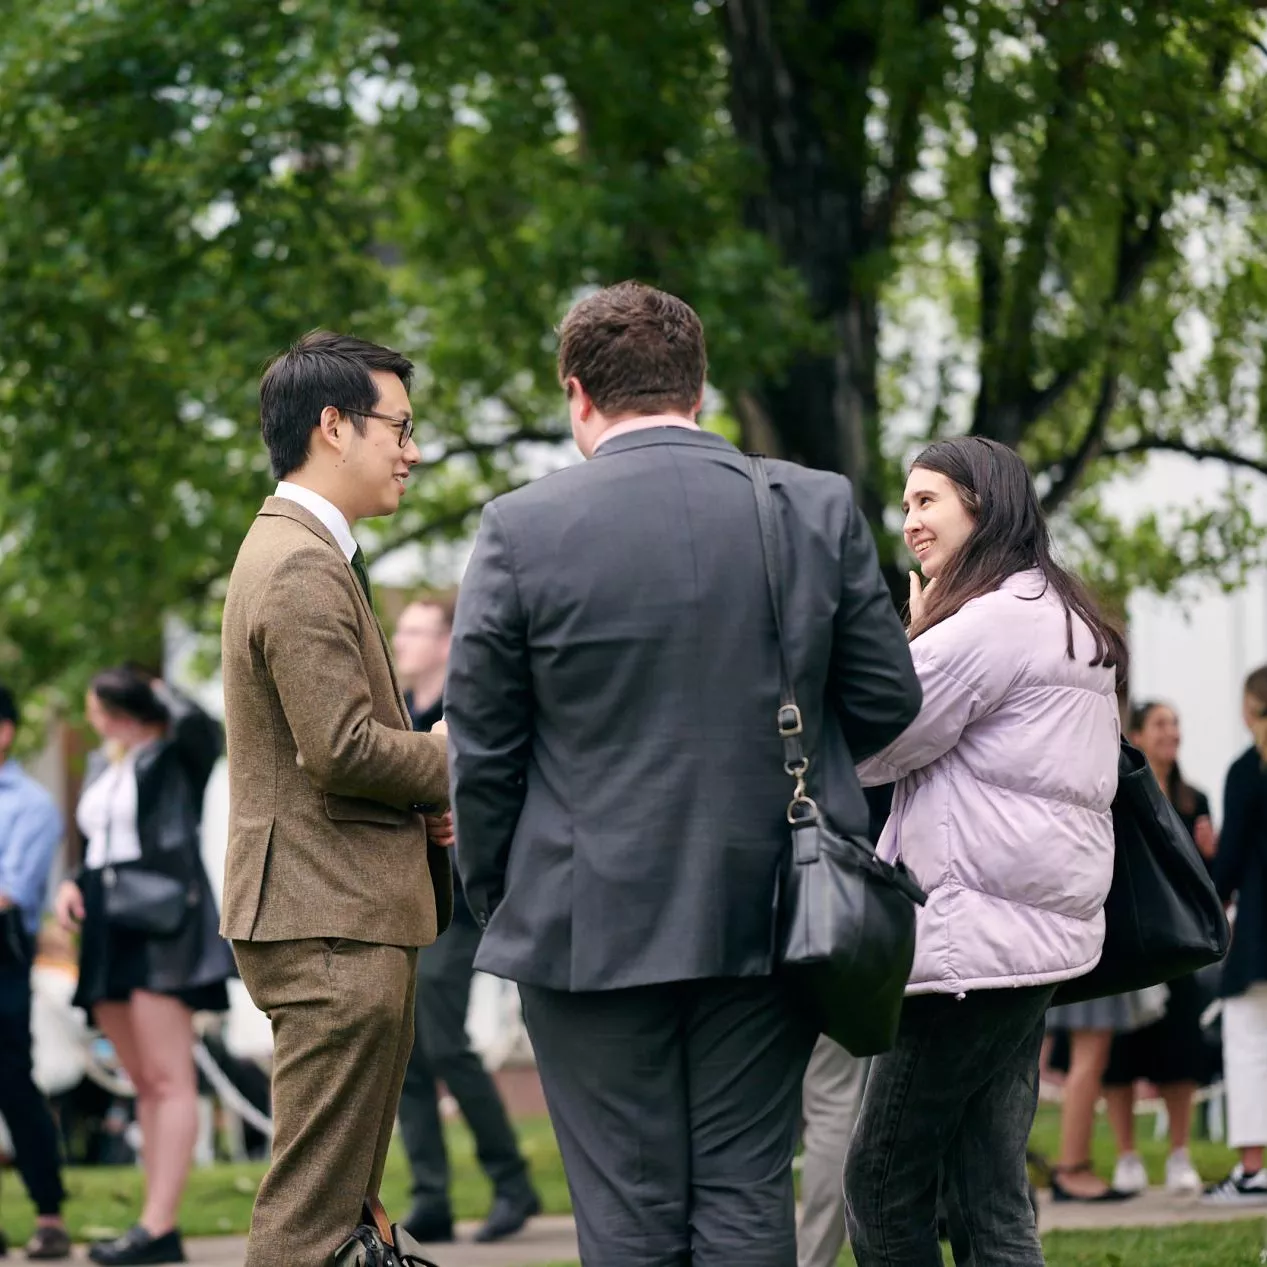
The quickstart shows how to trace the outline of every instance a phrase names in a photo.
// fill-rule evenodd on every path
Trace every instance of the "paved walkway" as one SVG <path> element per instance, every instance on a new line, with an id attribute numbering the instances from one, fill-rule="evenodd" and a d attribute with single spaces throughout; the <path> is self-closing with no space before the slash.
<path id="1" fill-rule="evenodd" d="M 1187 1222 L 1214 1222 L 1260 1215 L 1267 1221 L 1267 1206 L 1257 1210 L 1202 1206 L 1195 1198 L 1178 1199 L 1155 1189 L 1122 1204 L 1052 1203 L 1047 1192 L 1040 1196 L 1040 1230 L 1172 1225 Z M 512 1241 L 492 1246 L 477 1246 L 468 1240 L 477 1224 L 460 1227 L 459 1236 L 467 1238 L 451 1245 L 438 1246 L 428 1252 L 443 1267 L 543 1267 L 547 1264 L 574 1262 L 578 1257 L 573 1223 L 569 1217 L 543 1217 L 533 1220 L 525 1231 Z M 244 1242 L 238 1237 L 188 1242 L 189 1261 L 197 1267 L 242 1267 Z"/>
<path id="2" fill-rule="evenodd" d="M 576 1262 L 578 1253 L 573 1222 L 570 1217 L 543 1216 L 532 1220 L 523 1232 L 510 1241 L 488 1246 L 474 1244 L 470 1239 L 478 1224 L 459 1225 L 458 1234 L 461 1239 L 455 1243 L 427 1248 L 428 1255 L 442 1267 L 542 1267 L 547 1264 Z M 190 1263 L 200 1267 L 242 1267 L 245 1241 L 237 1237 L 187 1241 L 186 1250 Z"/>
<path id="3" fill-rule="evenodd" d="M 1258 1217 L 1267 1218 L 1267 1206 L 1252 1208 L 1202 1205 L 1196 1197 L 1174 1197 L 1159 1188 L 1153 1188 L 1128 1201 L 1107 1203 L 1052 1203 L 1048 1190 L 1040 1193 L 1039 1231 L 1062 1229 L 1076 1230 L 1120 1227 L 1161 1226 L 1198 1222 L 1217 1222 Z"/>

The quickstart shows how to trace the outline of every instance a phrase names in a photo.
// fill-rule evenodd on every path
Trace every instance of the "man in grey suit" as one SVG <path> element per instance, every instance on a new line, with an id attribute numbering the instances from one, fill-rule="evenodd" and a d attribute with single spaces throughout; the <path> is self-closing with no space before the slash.
<path id="1" fill-rule="evenodd" d="M 785 812 L 790 790 L 776 728 L 780 675 L 753 493 L 743 457 L 729 442 L 696 426 L 707 366 L 699 318 L 681 299 L 629 282 L 581 300 L 562 324 L 559 364 L 577 445 L 588 460 L 493 501 L 486 509 L 458 603 L 445 696 L 459 861 L 471 907 L 485 931 L 476 966 L 517 982 L 571 1190 L 586 1267 L 795 1267 L 792 1163 L 802 1079 L 816 1037 L 772 976 L 776 874 L 790 844 Z M 844 478 L 775 461 L 769 471 L 784 534 L 788 648 L 813 761 L 810 791 L 838 829 L 865 834 L 868 815 L 852 763 L 891 742 L 915 717 L 921 697 L 900 623 L 880 574 L 872 537 Z"/>

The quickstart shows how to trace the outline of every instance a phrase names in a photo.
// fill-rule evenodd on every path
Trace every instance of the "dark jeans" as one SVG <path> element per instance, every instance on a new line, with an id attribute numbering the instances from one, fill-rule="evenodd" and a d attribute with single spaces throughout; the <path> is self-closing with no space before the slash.
<path id="1" fill-rule="evenodd" d="M 419 950 L 415 1007 L 415 1041 L 407 1068 L 398 1112 L 402 1136 L 412 1175 L 412 1214 L 442 1220 L 450 1218 L 450 1171 L 437 1099 L 437 1081 L 442 1081 L 455 1100 L 473 1135 L 478 1159 L 498 1196 L 518 1198 L 531 1192 L 526 1165 L 494 1082 L 470 1044 L 466 1024 L 474 959 L 481 933 L 475 925 L 459 919 L 433 945 Z"/>
<path id="2" fill-rule="evenodd" d="M 524 1013 L 571 1192 L 583 1267 L 796 1267 L 795 1216 L 791 1164 L 799 1125 L 801 1084 L 816 1034 L 790 1010 L 783 993 L 770 978 L 700 980 L 598 992 L 568 993 L 521 985 Z"/>
<path id="3" fill-rule="evenodd" d="M 60 1178 L 57 1130 L 45 1097 L 33 1082 L 31 1042 L 31 989 L 28 969 L 7 967 L 0 969 L 0 1113 L 12 1137 L 16 1167 L 40 1216 L 57 1216 L 66 1197 Z"/>
<path id="4" fill-rule="evenodd" d="M 897 1043 L 892 1051 L 874 1059 L 845 1170 L 847 1228 L 859 1267 L 943 1267 L 936 1222 L 939 1169 L 945 1168 L 947 1209 L 958 1267 L 1041 1267 L 1044 1261 L 1030 1202 L 1025 1153 L 1037 1103 L 1039 1051 L 1044 1031 L 1044 1017 L 1055 987 L 979 990 L 960 1000 L 950 995 L 916 995 L 904 1003 Z"/>

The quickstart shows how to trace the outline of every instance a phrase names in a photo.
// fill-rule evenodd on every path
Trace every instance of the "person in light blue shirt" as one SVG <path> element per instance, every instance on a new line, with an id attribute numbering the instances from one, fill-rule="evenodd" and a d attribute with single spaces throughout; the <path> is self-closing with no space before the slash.
<path id="1" fill-rule="evenodd" d="M 60 1174 L 57 1132 L 47 1102 L 32 1078 L 30 956 L 14 952 L 20 933 L 13 939 L 6 938 L 0 954 L 0 1113 L 12 1139 L 16 1165 L 37 1212 L 37 1226 L 26 1250 L 29 1259 L 46 1261 L 70 1258 L 71 1242 L 60 1212 L 65 1196 Z M 63 833 L 62 817 L 52 797 L 10 756 L 20 718 L 13 694 L 0 684 L 0 920 L 17 908 L 30 945 L 34 947 L 51 871 Z"/>
<path id="2" fill-rule="evenodd" d="M 0 736 L 0 911 L 16 906 L 21 909 L 26 930 L 34 937 L 38 932 L 50 875 L 64 831 L 62 815 L 50 794 L 12 758 L 4 755 L 3 740 Z M 13 729 L 14 722 L 0 723 Z"/>

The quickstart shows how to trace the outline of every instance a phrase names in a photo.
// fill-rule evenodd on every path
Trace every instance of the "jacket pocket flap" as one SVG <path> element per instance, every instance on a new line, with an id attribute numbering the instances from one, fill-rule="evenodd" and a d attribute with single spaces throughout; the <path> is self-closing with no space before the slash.
<path id="1" fill-rule="evenodd" d="M 391 826 L 403 826 L 412 818 L 411 812 L 369 799 L 326 793 L 324 799 L 327 816 L 334 821 L 349 822 L 365 822 Z"/>

